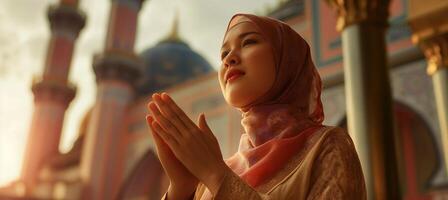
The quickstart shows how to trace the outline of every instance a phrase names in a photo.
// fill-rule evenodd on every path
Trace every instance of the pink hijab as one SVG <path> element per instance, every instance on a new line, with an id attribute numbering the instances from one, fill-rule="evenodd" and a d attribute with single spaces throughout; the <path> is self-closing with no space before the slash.
<path id="1" fill-rule="evenodd" d="M 321 128 L 324 115 L 321 100 L 321 79 L 312 61 L 309 45 L 300 35 L 283 22 L 274 19 L 247 14 L 236 14 L 231 19 L 227 28 L 226 34 L 229 29 L 238 23 L 247 22 L 255 24 L 261 34 L 272 46 L 274 54 L 276 74 L 274 83 L 268 92 L 253 102 L 246 106 L 242 114 L 243 118 L 241 122 L 245 130 L 241 137 L 238 152 L 225 161 L 229 167 L 252 187 L 256 187 L 264 183 L 282 169 L 293 156 L 299 153 L 308 137 Z"/>

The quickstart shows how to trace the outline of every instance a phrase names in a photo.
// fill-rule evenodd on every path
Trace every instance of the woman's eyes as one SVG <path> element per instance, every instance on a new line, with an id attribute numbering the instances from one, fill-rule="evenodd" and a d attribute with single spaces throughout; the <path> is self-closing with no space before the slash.
<path id="1" fill-rule="evenodd" d="M 252 44 L 256 43 L 258 42 L 254 39 L 247 39 L 243 41 L 242 46 L 247 46 L 245 45 Z"/>
<path id="2" fill-rule="evenodd" d="M 247 39 L 243 41 L 241 45 L 243 47 L 247 45 L 253 44 L 257 43 L 257 40 L 253 39 Z M 228 55 L 229 51 L 225 51 L 221 53 L 221 60 L 222 60 Z"/>
<path id="3" fill-rule="evenodd" d="M 227 56 L 229 52 L 227 51 L 225 51 L 221 53 L 221 60 L 222 60 Z"/>

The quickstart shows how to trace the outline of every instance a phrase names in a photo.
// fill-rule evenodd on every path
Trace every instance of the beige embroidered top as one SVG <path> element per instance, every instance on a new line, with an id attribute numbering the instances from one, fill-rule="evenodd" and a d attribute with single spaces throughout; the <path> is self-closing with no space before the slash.
<path id="1" fill-rule="evenodd" d="M 270 181 L 255 188 L 252 188 L 248 185 L 234 173 L 229 173 L 224 179 L 217 194 L 213 198 L 208 190 L 203 184 L 199 184 L 194 196 L 194 200 L 214 199 L 219 200 L 230 199 L 234 200 L 239 199 L 243 200 L 282 199 L 296 199 L 300 200 L 309 199 L 327 199 L 362 200 L 366 199 L 366 192 L 364 180 L 359 160 L 352 141 L 350 137 L 344 129 L 333 127 L 328 127 L 313 134 L 307 142 L 304 149 L 293 158 L 284 169 L 276 174 Z M 162 199 L 166 199 L 165 195 Z"/>

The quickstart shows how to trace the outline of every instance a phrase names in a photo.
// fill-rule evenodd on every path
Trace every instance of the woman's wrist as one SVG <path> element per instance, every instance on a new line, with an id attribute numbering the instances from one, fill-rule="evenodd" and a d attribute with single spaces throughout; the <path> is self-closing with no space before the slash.
<path id="1" fill-rule="evenodd" d="M 213 195 L 214 195 L 218 192 L 222 182 L 227 174 L 231 172 L 231 169 L 227 167 L 228 166 L 224 163 L 222 167 L 213 168 L 217 170 L 215 170 L 211 173 L 207 177 L 204 181 L 204 183 Z"/>
<path id="2" fill-rule="evenodd" d="M 189 186 L 177 186 L 170 184 L 168 188 L 167 195 L 167 199 L 170 200 L 175 200 L 190 199 L 190 198 L 195 192 L 197 185 L 197 184 L 193 186 L 195 187 Z"/>

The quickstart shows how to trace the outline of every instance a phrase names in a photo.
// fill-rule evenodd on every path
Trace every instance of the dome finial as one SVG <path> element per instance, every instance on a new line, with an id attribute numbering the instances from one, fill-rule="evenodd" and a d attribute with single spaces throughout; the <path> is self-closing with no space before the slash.
<path id="1" fill-rule="evenodd" d="M 181 38 L 179 34 L 179 12 L 177 8 L 174 15 L 171 31 L 158 43 L 174 42 L 179 43 L 185 43 Z"/>
<path id="2" fill-rule="evenodd" d="M 177 8 L 175 14 L 172 25 L 172 27 L 171 31 L 167 39 L 169 40 L 173 40 L 174 41 L 180 40 L 178 31 L 179 27 L 179 12 Z"/>

